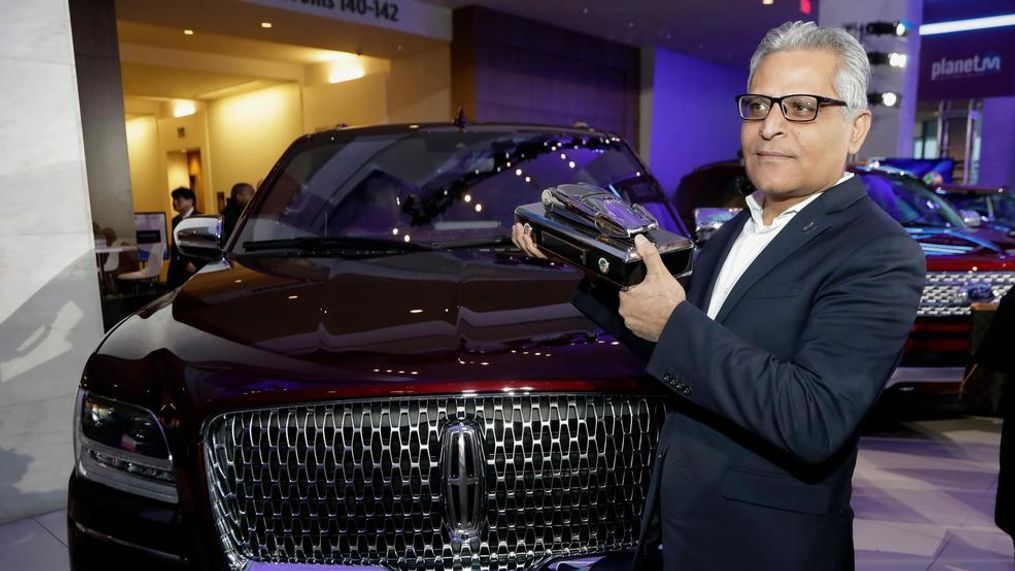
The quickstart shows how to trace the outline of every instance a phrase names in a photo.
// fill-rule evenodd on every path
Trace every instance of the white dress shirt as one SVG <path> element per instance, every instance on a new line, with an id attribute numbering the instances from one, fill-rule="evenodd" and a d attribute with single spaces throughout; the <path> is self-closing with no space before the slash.
<path id="1" fill-rule="evenodd" d="M 796 214 L 820 196 L 821 192 L 815 193 L 775 217 L 771 224 L 765 225 L 762 218 L 765 195 L 760 191 L 755 191 L 745 199 L 750 212 L 750 217 L 745 223 L 741 232 L 732 245 L 715 282 L 707 312 L 708 318 L 715 319 L 732 289 L 746 270 Z M 853 173 L 846 172 L 835 184 L 838 185 L 852 177 Z"/>

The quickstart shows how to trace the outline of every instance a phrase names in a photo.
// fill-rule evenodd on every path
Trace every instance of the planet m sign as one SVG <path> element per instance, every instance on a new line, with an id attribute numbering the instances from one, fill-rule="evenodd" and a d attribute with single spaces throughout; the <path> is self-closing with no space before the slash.
<path id="1" fill-rule="evenodd" d="M 1011 96 L 1015 95 L 1015 26 L 921 37 L 918 100 L 923 101 Z"/>
<path id="2" fill-rule="evenodd" d="M 966 77 L 978 74 L 1001 73 L 1002 61 L 1001 56 L 995 53 L 981 55 L 977 54 L 970 58 L 950 60 L 945 57 L 931 63 L 931 81 L 939 80 Z"/>

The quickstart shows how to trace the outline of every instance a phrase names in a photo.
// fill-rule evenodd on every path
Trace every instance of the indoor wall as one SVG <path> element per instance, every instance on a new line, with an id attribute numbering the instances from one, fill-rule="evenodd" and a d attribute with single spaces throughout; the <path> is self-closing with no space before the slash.
<path id="1" fill-rule="evenodd" d="M 0 197 L 0 324 L 0 523 L 65 506 L 67 481 L 73 468 L 72 423 L 77 386 L 86 360 L 101 340 L 102 326 L 80 108 L 69 10 L 66 2 L 4 2 L 4 32 L 0 37 L 0 118 Z"/>

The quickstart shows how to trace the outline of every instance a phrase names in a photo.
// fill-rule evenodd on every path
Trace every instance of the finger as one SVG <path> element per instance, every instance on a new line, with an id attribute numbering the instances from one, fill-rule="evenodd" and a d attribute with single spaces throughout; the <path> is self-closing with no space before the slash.
<path id="1" fill-rule="evenodd" d="M 524 250 L 521 240 L 522 227 L 520 223 L 515 223 L 511 229 L 511 238 L 514 245 L 520 249 Z"/>
<path id="2" fill-rule="evenodd" d="M 664 265 L 658 250 L 655 245 L 642 235 L 640 234 L 635 237 L 635 242 L 636 248 L 640 256 L 646 265 L 647 275 L 653 274 L 667 276 L 671 275 Z"/>
<path id="3" fill-rule="evenodd" d="M 545 259 L 546 257 L 540 250 L 532 238 L 531 233 L 531 228 L 523 228 L 522 239 L 525 246 L 530 255 L 538 258 Z"/>

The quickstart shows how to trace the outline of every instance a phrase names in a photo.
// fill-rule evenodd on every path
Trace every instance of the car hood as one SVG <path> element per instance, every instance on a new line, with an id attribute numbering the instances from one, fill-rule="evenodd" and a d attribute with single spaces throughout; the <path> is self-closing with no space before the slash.
<path id="1" fill-rule="evenodd" d="M 982 233 L 961 231 L 945 228 L 917 227 L 906 227 L 907 231 L 921 246 L 928 259 L 928 267 L 932 269 L 939 265 L 964 266 L 982 265 L 986 268 L 1000 269 L 1010 267 L 1010 256 L 1006 251 L 1015 245 L 1002 244 L 990 239 Z"/>
<path id="2" fill-rule="evenodd" d="M 157 368 L 186 378 L 187 391 L 200 401 L 276 402 L 282 392 L 285 400 L 319 399 L 324 391 L 332 395 L 363 395 L 525 388 L 540 380 L 573 381 L 583 384 L 643 376 L 644 364 L 625 348 L 604 335 L 569 303 L 580 275 L 568 268 L 512 253 L 459 251 L 416 253 L 367 259 L 268 257 L 238 259 L 209 265 L 177 292 L 126 320 L 108 337 L 92 361 L 93 370 L 161 360 Z M 114 376 L 152 378 L 160 373 L 122 370 Z M 129 382 L 105 389 L 127 391 L 143 398 Z"/>

